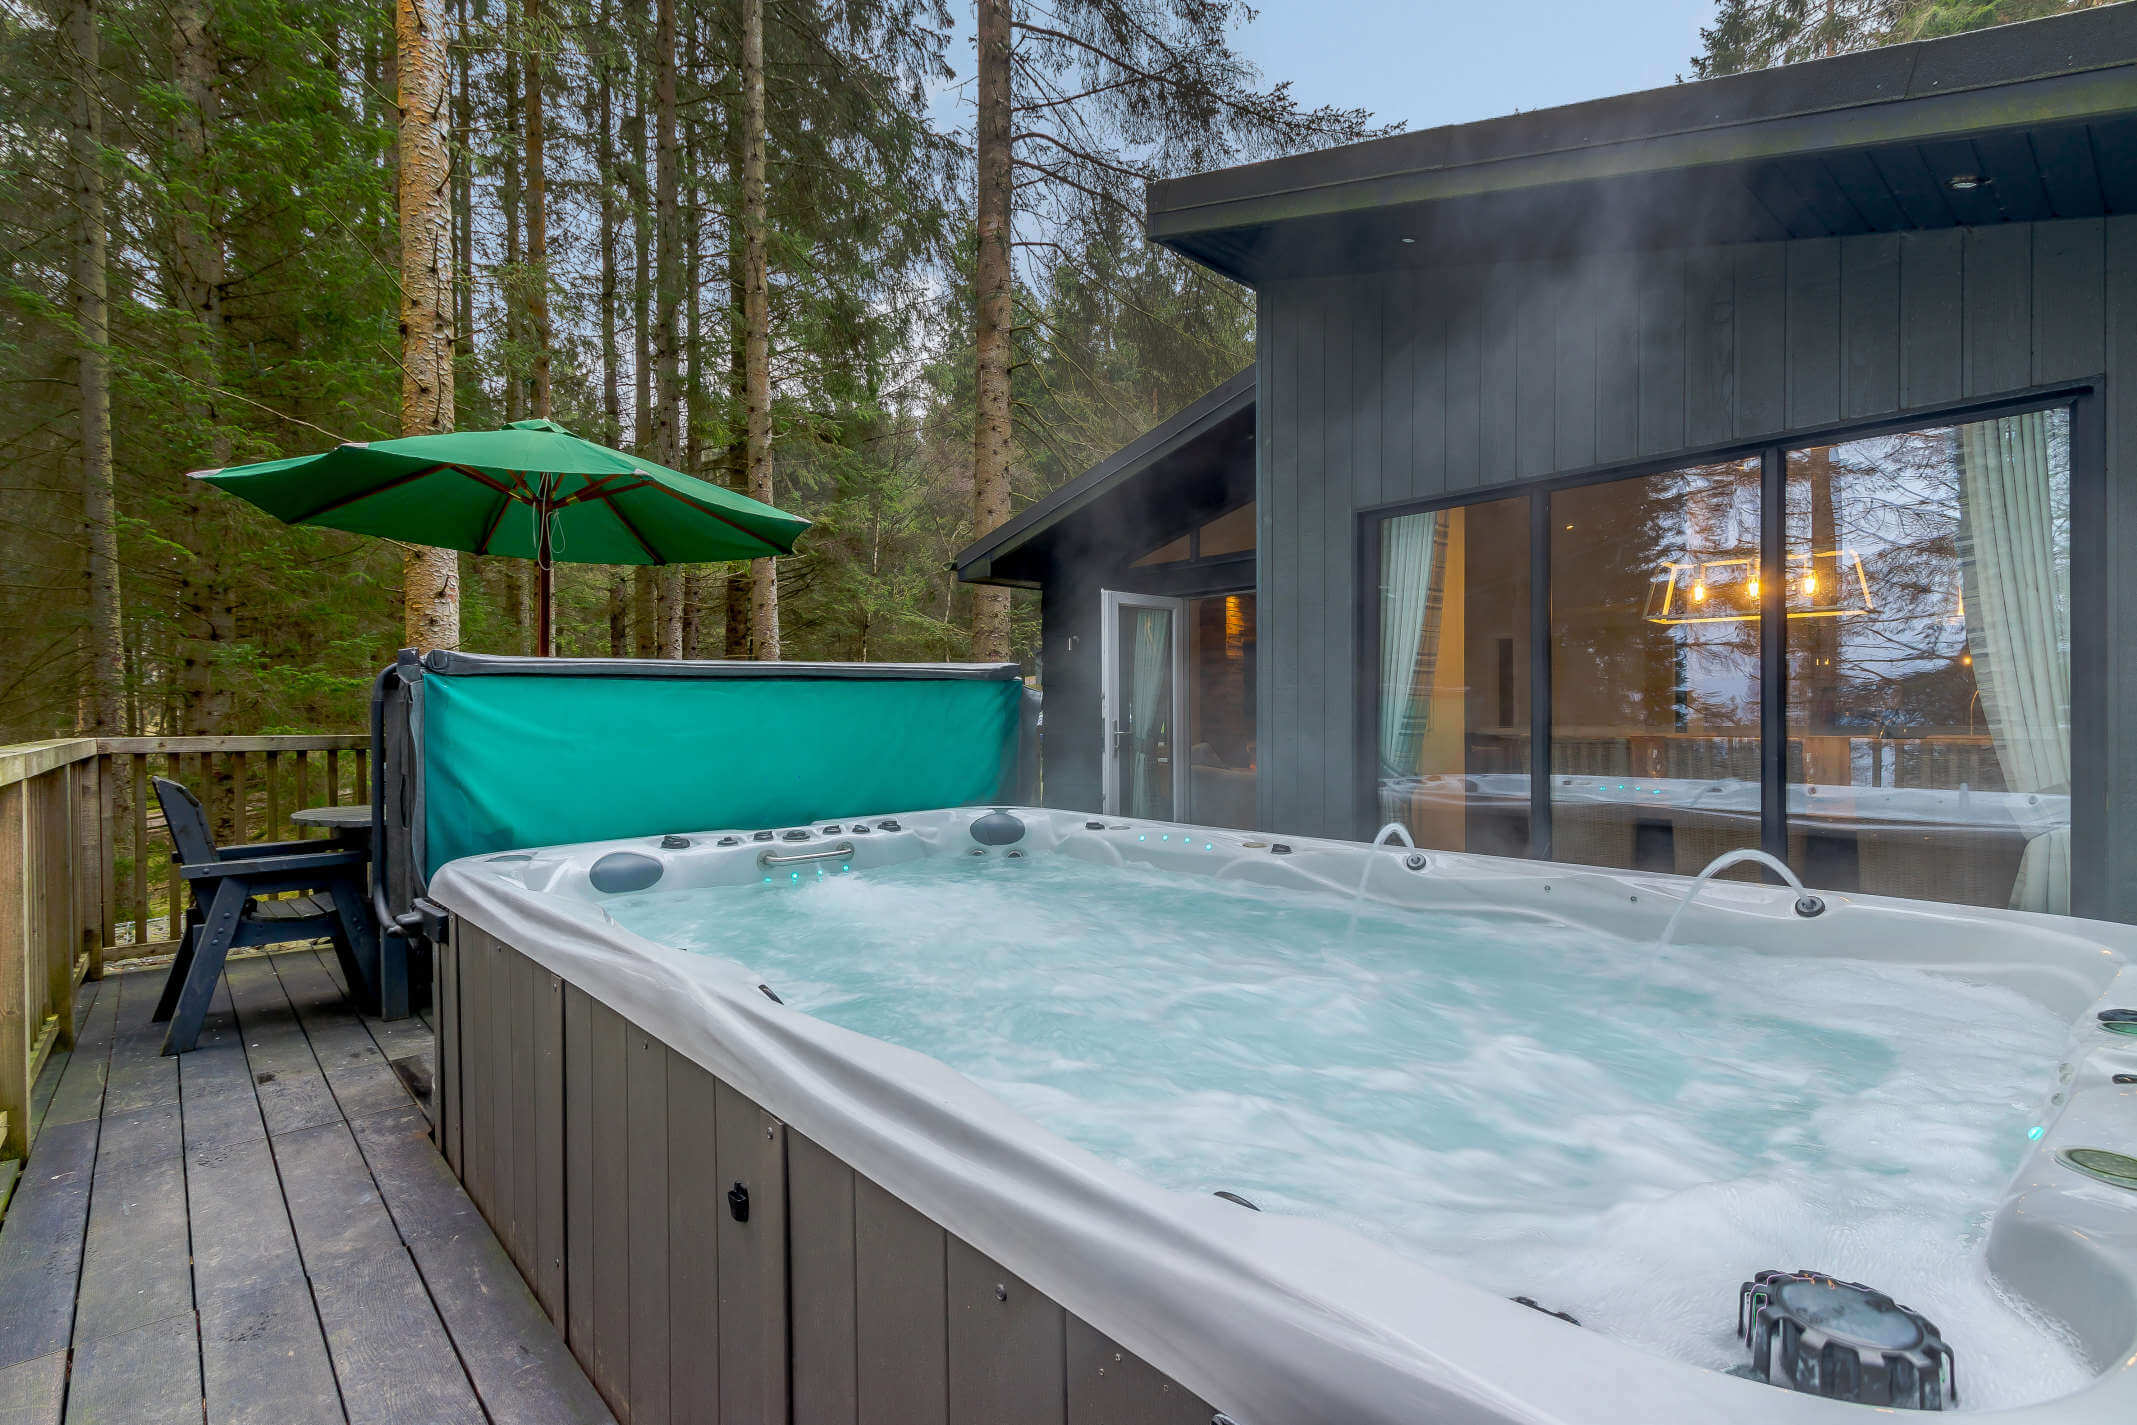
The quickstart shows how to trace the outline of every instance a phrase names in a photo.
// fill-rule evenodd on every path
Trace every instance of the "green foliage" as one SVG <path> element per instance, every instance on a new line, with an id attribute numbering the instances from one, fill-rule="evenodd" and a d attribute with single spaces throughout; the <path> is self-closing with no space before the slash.
<path id="1" fill-rule="evenodd" d="M 1900 42 L 1937 37 L 2089 8 L 2112 0 L 1719 0 L 1714 24 L 1701 30 L 1702 52 L 1691 61 L 1699 79 L 1734 74 Z"/>

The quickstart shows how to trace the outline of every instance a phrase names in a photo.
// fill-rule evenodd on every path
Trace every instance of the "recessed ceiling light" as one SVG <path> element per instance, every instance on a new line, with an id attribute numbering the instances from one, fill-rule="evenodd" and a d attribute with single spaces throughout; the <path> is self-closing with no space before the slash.
<path id="1" fill-rule="evenodd" d="M 1948 185 L 1952 190 L 1963 192 L 1972 191 L 1984 185 L 1986 181 L 1981 175 L 1967 173 L 1954 175 L 1948 179 Z"/>
<path id="2" fill-rule="evenodd" d="M 1411 245 L 1415 243 L 1416 239 L 1411 236 L 1403 236 L 1400 240 L 1402 244 Z"/>

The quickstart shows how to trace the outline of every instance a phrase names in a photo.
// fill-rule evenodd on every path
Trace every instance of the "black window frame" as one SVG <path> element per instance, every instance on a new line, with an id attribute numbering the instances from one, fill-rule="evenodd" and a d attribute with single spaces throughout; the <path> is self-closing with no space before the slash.
<path id="1" fill-rule="evenodd" d="M 2105 915 L 2107 892 L 2107 815 L 2109 640 L 2105 619 L 2076 617 L 2075 611 L 2105 607 L 2108 573 L 2104 376 L 1877 418 L 1806 427 L 1755 440 L 1691 449 L 1646 459 L 1595 466 L 1417 500 L 1360 508 L 1355 515 L 1356 620 L 1361 658 L 1355 729 L 1358 768 L 1377 769 L 1381 697 L 1380 596 L 1382 525 L 1392 519 L 1525 496 L 1530 501 L 1530 808 L 1528 858 L 1551 858 L 1551 498 L 1559 491 L 1663 474 L 1703 465 L 1755 459 L 1760 462 L 1760 613 L 1761 843 L 1767 854 L 1786 860 L 1786 632 L 1784 579 L 1787 453 L 1867 437 L 2064 408 L 2070 413 L 2072 859 L 2070 908 L 2075 916 Z M 1351 792 L 1358 799 L 1351 819 L 1362 839 L 1374 830 L 1373 770 Z"/>

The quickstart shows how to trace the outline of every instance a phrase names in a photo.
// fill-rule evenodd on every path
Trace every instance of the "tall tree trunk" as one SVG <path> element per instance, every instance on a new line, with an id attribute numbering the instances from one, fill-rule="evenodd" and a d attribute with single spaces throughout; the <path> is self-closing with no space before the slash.
<path id="1" fill-rule="evenodd" d="M 646 172 L 646 92 L 634 66 L 632 108 L 624 123 L 630 155 L 627 167 L 633 231 L 633 285 L 631 294 L 634 353 L 634 426 L 631 445 L 641 454 L 648 454 L 653 432 L 650 311 L 651 281 L 651 229 Z M 640 658 L 660 657 L 659 569 L 641 564 L 632 570 L 632 603 L 633 653 Z M 642 41 L 645 36 L 643 0 L 635 0 L 627 29 L 634 39 Z"/>
<path id="2" fill-rule="evenodd" d="M 185 402 L 190 420 L 207 434 L 197 450 L 202 465 L 218 467 L 228 464 L 232 441 L 223 429 L 217 399 L 227 327 L 223 299 L 228 265 L 210 194 L 214 187 L 210 151 L 219 58 L 204 6 L 197 0 L 180 0 L 172 9 L 172 76 L 177 97 L 174 145 L 180 164 L 178 192 L 171 228 L 175 275 L 189 323 L 182 359 L 191 390 Z M 231 692 L 218 678 L 219 650 L 236 642 L 236 599 L 221 568 L 232 532 L 224 503 L 204 499 L 196 483 L 187 481 L 182 494 L 188 545 L 180 578 L 179 601 L 182 616 L 192 625 L 184 642 L 182 673 L 186 731 L 200 736 L 226 730 Z"/>
<path id="3" fill-rule="evenodd" d="M 1011 253 L 1012 146 L 1011 0 L 977 0 L 977 80 L 976 159 L 977 163 L 976 356 L 973 538 L 985 535 L 1006 522 L 1010 513 L 1012 280 Z M 983 661 L 1005 661 L 1010 655 L 1009 590 L 983 584 L 972 589 L 972 658 Z"/>
<path id="4" fill-rule="evenodd" d="M 773 497 L 771 460 L 766 165 L 766 115 L 763 0 L 742 0 L 742 216 L 744 231 L 744 345 L 747 491 L 751 497 L 769 505 Z M 760 660 L 775 661 L 781 657 L 776 560 L 768 557 L 750 561 L 752 654 Z"/>
<path id="5" fill-rule="evenodd" d="M 743 313 L 744 303 L 744 235 L 738 214 L 730 214 L 726 242 L 727 296 L 727 445 L 723 456 L 724 478 L 727 487 L 741 493 L 747 489 L 747 459 L 746 418 L 747 392 Z M 724 600 L 726 616 L 724 656 L 730 660 L 750 657 L 749 603 L 750 574 L 747 562 L 727 577 Z M 742 164 L 740 97 L 728 111 L 729 159 L 732 172 L 739 172 Z"/>
<path id="6" fill-rule="evenodd" d="M 474 326 L 473 239 L 473 212 L 474 202 L 471 155 L 473 114 L 471 89 L 473 62 L 464 44 L 451 56 L 453 92 L 451 150 L 452 157 L 455 341 L 455 358 L 472 355 Z M 468 33 L 468 0 L 455 0 L 455 30 L 464 38 Z"/>
<path id="7" fill-rule="evenodd" d="M 68 132 L 68 155 L 76 231 L 71 276 L 73 314 L 78 327 L 76 354 L 89 615 L 86 723 L 98 734 L 116 735 L 120 730 L 124 665 L 110 416 L 110 381 L 108 359 L 107 263 L 99 21 L 96 0 L 64 0 L 60 17 L 72 87 Z"/>
<path id="8" fill-rule="evenodd" d="M 657 389 L 653 414 L 653 459 L 672 468 L 679 464 L 680 368 L 679 308 L 682 276 L 677 119 L 677 36 L 675 0 L 655 0 L 655 206 L 657 238 L 653 356 Z M 682 650 L 682 585 L 680 568 L 663 568 L 661 575 L 661 647 L 663 657 L 680 658 Z"/>
<path id="9" fill-rule="evenodd" d="M 702 396 L 701 211 L 698 175 L 702 154 L 699 127 L 694 121 L 684 124 L 683 167 L 685 174 L 683 229 L 683 348 L 687 363 L 682 402 L 682 447 L 679 468 L 692 475 L 701 477 L 704 416 Z M 688 566 L 682 571 L 682 602 L 681 657 L 695 660 L 700 654 L 703 592 L 709 581 L 696 566 Z M 697 74 L 695 44 L 689 49 L 693 75 Z"/>
<path id="10" fill-rule="evenodd" d="M 529 395 L 532 414 L 541 419 L 551 414 L 551 322 L 548 295 L 546 185 L 544 145 L 544 60 L 541 0 L 526 0 L 523 27 L 525 82 L 524 126 L 526 261 L 524 281 L 532 347 Z"/>
<path id="11" fill-rule="evenodd" d="M 401 243 L 402 435 L 448 432 L 454 425 L 452 289 L 449 192 L 451 164 L 444 133 L 447 66 L 442 0 L 396 0 L 399 98 L 398 191 Z M 459 580 L 457 556 L 453 551 L 410 547 L 403 553 L 404 641 L 416 648 L 455 648 L 459 640 Z"/>
<path id="12" fill-rule="evenodd" d="M 614 130 L 614 97 L 613 12 L 611 0 L 600 0 L 600 49 L 596 58 L 597 107 L 596 146 L 599 241 L 599 282 L 597 308 L 600 347 L 603 441 L 613 447 L 621 442 L 617 300 L 618 272 L 615 249 L 618 237 L 616 150 Z"/>
<path id="13" fill-rule="evenodd" d="M 498 73 L 497 113 L 500 168 L 499 203 L 502 232 L 503 264 L 499 282 L 503 328 L 504 416 L 509 422 L 525 415 L 524 286 L 522 227 L 523 78 L 521 72 L 521 0 L 504 0 L 504 57 Z"/>
<path id="14" fill-rule="evenodd" d="M 523 27 L 525 82 L 524 142 L 526 182 L 526 268 L 524 279 L 532 349 L 529 388 L 531 415 L 545 420 L 551 413 L 551 322 L 549 297 L 543 92 L 545 61 L 541 0 L 526 0 Z M 523 626 L 530 628 L 533 652 L 554 652 L 554 607 L 544 607 L 540 596 L 543 570 L 526 570 Z"/>
<path id="15" fill-rule="evenodd" d="M 615 33 L 612 0 L 601 0 L 599 50 L 596 61 L 597 103 L 596 151 L 599 226 L 599 284 L 598 301 L 603 441 L 614 447 L 622 441 L 617 323 L 618 268 L 615 249 L 620 236 L 617 209 L 617 165 L 614 120 Z M 611 656 L 621 657 L 629 650 L 629 583 L 626 574 L 611 569 L 608 582 L 609 643 Z"/>

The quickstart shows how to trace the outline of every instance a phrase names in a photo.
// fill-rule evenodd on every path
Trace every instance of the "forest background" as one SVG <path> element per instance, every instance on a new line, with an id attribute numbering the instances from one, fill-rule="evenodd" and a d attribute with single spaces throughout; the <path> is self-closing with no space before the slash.
<path id="1" fill-rule="evenodd" d="M 93 729 L 135 735 L 358 730 L 370 678 L 403 642 L 414 566 L 388 542 L 284 526 L 185 474 L 404 432 L 409 374 L 403 156 L 439 177 L 435 328 L 455 426 L 474 430 L 543 414 L 580 433 L 770 500 L 816 522 L 792 558 L 747 565 L 638 570 L 559 564 L 556 645 L 563 655 L 849 659 L 1031 658 L 1036 606 L 955 583 L 950 555 L 1252 361 L 1252 294 L 1143 241 L 1140 186 L 1149 179 L 1384 133 L 1361 110 L 1304 107 L 1236 54 L 1242 0 L 955 0 L 695 0 L 0 0 L 0 742 Z M 1721 0 L 1686 74 L 1701 78 L 2085 7 L 2099 0 Z M 458 555 L 457 645 L 480 652 L 530 652 L 536 632 L 531 564 Z M 396 23 L 442 40 L 437 71 L 403 83 Z M 955 45 L 977 45 L 977 76 L 943 106 Z M 418 116 L 401 105 L 427 84 L 434 101 Z"/>

